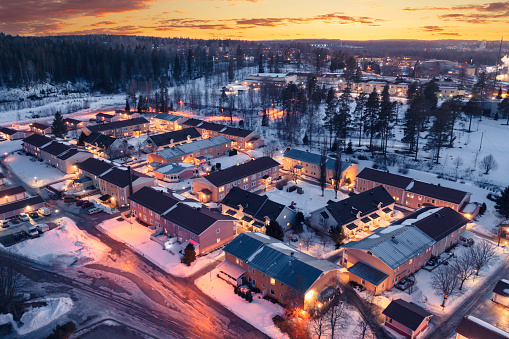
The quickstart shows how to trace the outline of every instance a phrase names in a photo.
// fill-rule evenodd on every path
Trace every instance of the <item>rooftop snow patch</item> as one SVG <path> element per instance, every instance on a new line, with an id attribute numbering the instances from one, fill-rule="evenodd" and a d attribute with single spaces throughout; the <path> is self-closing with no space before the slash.
<path id="1" fill-rule="evenodd" d="M 481 326 L 486 328 L 493 332 L 497 333 L 498 334 L 507 338 L 509 338 L 509 333 L 506 332 L 497 327 L 494 326 L 490 324 L 475 317 L 471 316 L 467 316 L 467 319 L 480 325 Z"/>
<path id="2" fill-rule="evenodd" d="M 296 249 L 293 249 L 286 245 L 282 243 L 273 243 L 272 246 L 277 248 L 285 250 L 293 251 Z"/>
<path id="3" fill-rule="evenodd" d="M 389 226 L 386 228 L 380 231 L 381 234 L 387 234 L 397 230 L 403 227 L 407 226 L 408 225 L 401 224 L 399 225 L 393 225 Z M 372 237 L 371 235 L 370 239 Z"/>

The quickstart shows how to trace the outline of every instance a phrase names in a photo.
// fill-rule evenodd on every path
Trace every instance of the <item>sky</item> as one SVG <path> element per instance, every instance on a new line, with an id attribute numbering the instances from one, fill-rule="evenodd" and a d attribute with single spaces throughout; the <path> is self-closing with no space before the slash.
<path id="1" fill-rule="evenodd" d="M 489 2 L 445 0 L 407 1 L 395 0 L 202 0 L 0 0 L 0 32 L 13 35 L 117 34 L 171 37 L 212 38 L 254 40 L 297 39 L 331 39 L 354 40 L 399 39 L 422 39 L 426 40 L 449 39 L 474 40 L 499 40 L 509 25 L 509 2 Z"/>

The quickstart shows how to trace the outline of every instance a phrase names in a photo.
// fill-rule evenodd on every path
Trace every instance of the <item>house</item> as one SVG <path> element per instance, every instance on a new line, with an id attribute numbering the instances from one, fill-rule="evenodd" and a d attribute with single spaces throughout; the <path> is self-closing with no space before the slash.
<path id="1" fill-rule="evenodd" d="M 196 129 L 192 128 L 185 128 L 187 129 L 182 129 L 159 134 L 155 134 L 148 136 L 146 140 L 142 144 L 143 149 L 145 153 L 150 153 L 161 150 L 165 148 L 169 148 L 185 143 L 189 143 L 201 139 L 201 135 Z"/>
<path id="2" fill-rule="evenodd" d="M 247 86 L 255 88 L 259 88 L 264 85 L 285 86 L 291 82 L 296 82 L 298 77 L 294 74 L 278 73 L 256 73 L 247 76 L 241 83 L 243 86 Z"/>
<path id="3" fill-rule="evenodd" d="M 150 163 L 155 161 L 164 164 L 174 162 L 184 162 L 196 165 L 199 165 L 211 159 L 225 155 L 231 150 L 231 141 L 223 136 L 219 136 L 200 140 L 189 143 L 183 143 L 183 144 L 157 151 L 148 155 L 148 162 Z"/>
<path id="4" fill-rule="evenodd" d="M 176 121 L 182 118 L 182 116 L 164 113 L 160 113 L 154 117 L 155 128 L 161 130 L 177 131 L 180 127 Z"/>
<path id="5" fill-rule="evenodd" d="M 223 249 L 225 253 L 225 260 L 217 268 L 223 278 L 236 286 L 247 284 L 260 290 L 264 296 L 269 296 L 283 304 L 291 302 L 295 303 L 301 308 L 307 310 L 322 306 L 329 300 L 332 288 L 332 295 L 337 293 L 331 285 L 338 277 L 339 272 L 338 266 L 331 262 L 315 258 L 286 245 L 280 241 L 259 232 L 245 232 L 240 234 Z"/>
<path id="6" fill-rule="evenodd" d="M 261 196 L 238 187 L 233 187 L 221 202 L 222 213 L 233 217 L 241 221 L 243 227 L 251 231 L 257 231 L 264 232 L 265 226 L 272 220 L 277 221 L 285 231 L 290 229 L 295 222 L 296 212 L 294 206 L 286 206 L 270 200 L 266 195 Z"/>
<path id="7" fill-rule="evenodd" d="M 121 140 L 108 135 L 105 135 L 98 132 L 93 132 L 84 139 L 85 146 L 88 150 L 102 158 L 110 159 L 115 158 L 116 155 L 119 154 L 122 144 Z"/>
<path id="8" fill-rule="evenodd" d="M 8 140 L 17 140 L 25 138 L 26 136 L 30 134 L 30 132 L 26 131 L 11 129 L 13 128 L 4 127 L 0 129 L 0 137 L 1 137 Z"/>
<path id="9" fill-rule="evenodd" d="M 310 177 L 320 180 L 321 172 L 320 166 L 321 162 L 321 155 L 294 149 L 292 149 L 284 154 L 283 169 L 286 171 L 294 172 L 298 176 L 304 175 Z M 358 165 L 356 164 L 345 162 L 341 162 L 341 185 L 349 185 L 355 182 L 358 172 Z M 336 168 L 336 159 L 327 157 L 326 162 L 326 181 L 330 183 L 334 184 Z"/>
<path id="10" fill-rule="evenodd" d="M 22 186 L 14 186 L 16 187 L 11 187 L 1 190 L 0 191 L 0 205 L 2 205 L 10 203 L 16 201 L 21 200 L 26 198 L 26 191 L 24 187 Z"/>
<path id="11" fill-rule="evenodd" d="M 118 119 L 119 120 L 124 120 L 135 119 L 140 118 L 140 113 L 139 113 L 136 111 L 135 111 L 116 110 L 115 111 L 115 115 Z"/>
<path id="12" fill-rule="evenodd" d="M 36 196 L 18 200 L 11 202 L 6 204 L 0 205 L 0 219 L 2 220 L 10 218 L 18 215 L 21 213 L 29 213 L 35 211 L 40 208 L 45 206 L 45 201 L 41 196 L 37 195 Z"/>
<path id="13" fill-rule="evenodd" d="M 473 316 L 468 315 L 464 317 L 455 329 L 456 335 L 455 339 L 509 339 L 509 333 L 499 328 L 492 325 Z"/>
<path id="14" fill-rule="evenodd" d="M 397 299 L 392 301 L 384 310 L 382 313 L 385 316 L 384 325 L 407 338 L 412 339 L 417 338 L 417 336 L 427 328 L 432 315 L 432 314 L 413 303 L 409 303 L 401 299 Z"/>
<path id="15" fill-rule="evenodd" d="M 369 168 L 365 168 L 358 174 L 355 188 L 358 192 L 362 192 L 377 186 L 384 186 L 386 190 L 390 193 L 398 204 L 415 209 L 427 206 L 438 206 L 449 207 L 460 212 L 469 203 L 471 194 L 466 192 L 442 186 L 438 183 L 437 185 L 424 182 L 400 175 Z"/>
<path id="16" fill-rule="evenodd" d="M 378 227 L 379 221 L 389 219 L 394 209 L 395 201 L 381 185 L 370 190 L 358 194 L 337 202 L 329 201 L 327 205 L 315 211 L 311 212 L 310 222 L 313 227 L 323 229 L 329 230 L 338 226 L 342 227 L 344 234 L 348 236 L 354 236 L 357 231 L 362 231 L 374 227 Z"/>
<path id="17" fill-rule="evenodd" d="M 118 116 L 110 114 L 103 113 L 99 113 L 95 115 L 95 117 L 97 122 L 108 123 L 114 122 L 119 120 Z"/>
<path id="18" fill-rule="evenodd" d="M 92 154 L 84 150 L 78 149 L 68 144 L 56 141 L 52 141 L 52 142 L 46 145 L 41 148 L 41 158 L 48 164 L 55 167 L 61 171 L 68 174 L 76 172 L 76 163 L 81 162 L 93 156 Z"/>
<path id="19" fill-rule="evenodd" d="M 221 135 L 231 140 L 233 148 L 238 148 L 252 150 L 263 146 L 264 142 L 259 132 L 222 125 L 192 118 L 184 118 L 177 121 L 177 122 L 181 128 L 189 128 L 193 127 L 197 129 L 204 139 Z"/>
<path id="20" fill-rule="evenodd" d="M 30 128 L 31 132 L 43 135 L 47 135 L 52 134 L 52 127 L 42 123 L 34 122 L 30 124 Z"/>
<path id="21" fill-rule="evenodd" d="M 77 164 L 78 176 L 79 179 L 87 177 L 91 179 L 95 188 L 99 189 L 102 195 L 101 200 L 105 201 L 109 201 L 114 205 L 122 207 L 128 205 L 128 197 L 143 187 L 147 186 L 154 187 L 155 179 L 133 170 L 129 168 L 115 166 L 111 161 L 93 158 L 89 158 L 84 161 Z"/>
<path id="22" fill-rule="evenodd" d="M 372 235 L 358 241 L 352 241 L 343 245 L 342 265 L 348 269 L 349 279 L 361 285 L 374 294 L 378 294 L 391 288 L 402 279 L 416 272 L 433 256 L 439 256 L 445 249 L 458 242 L 460 235 L 465 229 L 468 220 L 459 213 L 447 207 L 432 208 L 430 207 L 416 212 L 403 219 L 397 221 L 386 227 L 375 230 Z"/>
<path id="23" fill-rule="evenodd" d="M 148 120 L 144 118 L 133 118 L 133 119 L 118 121 L 102 124 L 87 126 L 83 127 L 82 130 L 86 135 L 90 135 L 91 133 L 96 132 L 106 135 L 110 135 L 118 138 L 135 136 L 139 136 L 147 133 L 150 129 L 150 124 Z"/>
<path id="24" fill-rule="evenodd" d="M 255 191 L 268 185 L 279 176 L 278 172 L 279 164 L 278 162 L 268 157 L 263 157 L 245 163 L 222 170 L 214 172 L 204 177 L 194 179 L 192 185 L 193 194 L 198 195 L 201 202 L 210 202 L 208 201 L 220 202 L 232 188 L 237 186 L 247 190 Z"/>
<path id="25" fill-rule="evenodd" d="M 183 180 L 192 178 L 198 175 L 198 169 L 194 166 L 187 163 L 166 163 L 168 164 L 161 165 L 157 167 L 153 170 L 154 176 L 157 179 L 169 182 L 179 182 Z"/>
<path id="26" fill-rule="evenodd" d="M 52 141 L 52 139 L 48 137 L 38 134 L 33 134 L 22 140 L 22 145 L 24 152 L 35 156 L 39 158 L 41 158 L 41 150 L 44 146 L 49 145 Z"/>
<path id="27" fill-rule="evenodd" d="M 509 280 L 504 279 L 500 279 L 497 284 L 493 290 L 494 295 L 492 300 L 495 302 L 505 306 L 509 306 Z"/>
<path id="28" fill-rule="evenodd" d="M 70 118 L 66 118 L 62 120 L 65 124 L 68 130 L 75 130 L 83 128 L 86 124 L 85 122 L 80 120 Z"/>

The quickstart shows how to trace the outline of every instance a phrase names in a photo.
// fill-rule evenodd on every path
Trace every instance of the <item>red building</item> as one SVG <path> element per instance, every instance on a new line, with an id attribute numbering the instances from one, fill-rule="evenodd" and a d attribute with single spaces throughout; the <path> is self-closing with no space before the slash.
<path id="1" fill-rule="evenodd" d="M 427 328 L 432 315 L 431 313 L 412 303 L 409 303 L 401 299 L 397 299 L 392 301 L 382 313 L 385 317 L 384 325 L 407 338 L 412 339 L 417 338 L 418 335 Z"/>

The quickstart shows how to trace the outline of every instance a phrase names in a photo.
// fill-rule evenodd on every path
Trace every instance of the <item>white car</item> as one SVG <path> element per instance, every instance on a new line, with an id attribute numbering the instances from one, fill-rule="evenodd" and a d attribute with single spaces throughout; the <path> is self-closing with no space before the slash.
<path id="1" fill-rule="evenodd" d="M 51 213 L 50 209 L 46 207 L 42 207 L 37 210 L 37 211 L 40 216 L 49 216 Z"/>
<path id="2" fill-rule="evenodd" d="M 28 215 L 24 213 L 22 213 L 19 215 L 19 219 L 24 222 L 25 222 L 30 220 Z"/>
<path id="3" fill-rule="evenodd" d="M 5 228 L 9 227 L 9 221 L 7 220 L 0 220 L 0 227 Z"/>
<path id="4" fill-rule="evenodd" d="M 100 213 L 104 211 L 101 208 L 93 207 L 89 209 L 88 210 L 88 214 L 90 215 Z"/>

